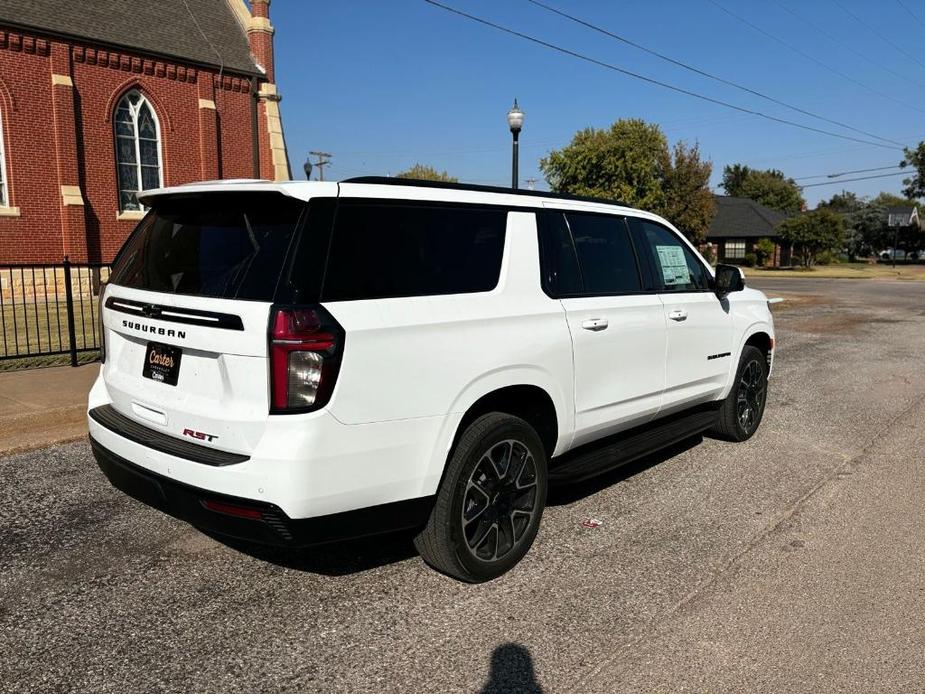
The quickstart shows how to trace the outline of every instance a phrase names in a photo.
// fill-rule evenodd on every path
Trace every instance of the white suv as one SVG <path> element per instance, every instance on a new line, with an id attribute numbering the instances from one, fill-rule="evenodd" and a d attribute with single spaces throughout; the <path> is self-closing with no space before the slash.
<path id="1" fill-rule="evenodd" d="M 605 202 L 544 193 L 366 177 L 338 183 L 225 181 L 146 191 L 140 197 L 150 210 L 120 252 L 103 297 L 104 364 L 89 397 L 89 434 L 98 463 L 113 484 L 132 496 L 213 533 L 276 545 L 301 546 L 404 528 L 419 528 L 415 546 L 432 567 L 469 582 L 491 579 L 513 567 L 526 554 L 538 530 L 549 483 L 587 478 L 706 430 L 736 442 L 752 437 L 762 418 L 774 344 L 772 319 L 764 294 L 745 287 L 740 269 L 721 265 L 714 274 L 684 236 L 657 215 Z"/>

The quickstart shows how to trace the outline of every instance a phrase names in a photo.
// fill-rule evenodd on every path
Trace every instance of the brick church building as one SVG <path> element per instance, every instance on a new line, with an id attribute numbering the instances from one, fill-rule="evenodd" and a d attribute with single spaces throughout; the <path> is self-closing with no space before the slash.
<path id="1" fill-rule="evenodd" d="M 274 79 L 273 28 L 269 16 L 269 0 L 106 0 L 0 0 L 0 263 L 60 263 L 66 255 L 74 262 L 109 262 L 144 212 L 135 196 L 139 190 L 206 179 L 227 178 L 289 179 L 290 175 Z"/>

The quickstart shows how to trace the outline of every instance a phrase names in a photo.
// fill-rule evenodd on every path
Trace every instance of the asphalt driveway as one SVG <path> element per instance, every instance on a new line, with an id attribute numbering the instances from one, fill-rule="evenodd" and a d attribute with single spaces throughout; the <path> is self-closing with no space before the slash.
<path id="1" fill-rule="evenodd" d="M 779 347 L 766 418 L 757 436 L 743 445 L 696 439 L 590 484 L 555 491 L 536 544 L 519 569 L 497 581 L 479 586 L 461 585 L 424 567 L 405 536 L 289 554 L 226 545 L 124 497 L 107 485 L 83 441 L 0 460 L 0 691 L 180 692 L 246 691 L 337 692 L 428 691 L 924 691 L 925 670 L 925 283 L 801 279 L 765 281 L 769 294 L 793 297 L 776 310 Z M 601 521 L 599 528 L 584 527 L 586 517 Z"/>

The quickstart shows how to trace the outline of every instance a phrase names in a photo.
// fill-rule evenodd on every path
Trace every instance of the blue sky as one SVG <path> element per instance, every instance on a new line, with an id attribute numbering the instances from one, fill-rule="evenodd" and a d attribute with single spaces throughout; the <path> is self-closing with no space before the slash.
<path id="1" fill-rule="evenodd" d="M 302 164 L 309 149 L 333 153 L 327 179 L 399 172 L 418 161 L 445 170 L 467 182 L 510 185 L 510 138 L 505 115 L 515 96 L 527 115 L 521 139 L 520 179 L 539 178 L 537 188 L 547 187 L 537 165 L 543 154 L 567 144 L 577 129 L 607 126 L 618 118 L 637 117 L 660 125 L 670 141 L 699 142 L 703 155 L 714 163 L 714 187 L 725 164 L 741 162 L 760 168 L 778 168 L 794 178 L 898 164 L 901 150 L 846 141 L 785 126 L 665 90 L 555 52 L 448 13 L 421 0 L 346 0 L 337 3 L 276 0 L 270 10 L 276 30 L 276 64 L 287 143 L 294 176 L 303 177 Z M 925 23 L 925 2 L 918 0 L 715 1 L 843 75 L 838 75 L 736 20 L 709 0 L 662 1 L 544 0 L 551 5 L 667 55 L 802 108 L 889 139 L 912 144 L 925 138 L 925 58 L 909 37 L 921 36 L 925 29 L 901 4 Z M 815 127 L 869 139 L 698 76 L 556 16 L 523 0 L 443 0 L 446 4 L 609 63 L 722 100 Z M 845 188 L 861 195 L 900 191 L 902 175 L 804 189 L 810 205 Z M 909 57 L 877 35 L 877 31 L 913 57 Z M 809 23 L 820 26 L 837 41 L 819 33 Z M 828 182 L 827 178 L 813 178 L 800 183 Z"/>

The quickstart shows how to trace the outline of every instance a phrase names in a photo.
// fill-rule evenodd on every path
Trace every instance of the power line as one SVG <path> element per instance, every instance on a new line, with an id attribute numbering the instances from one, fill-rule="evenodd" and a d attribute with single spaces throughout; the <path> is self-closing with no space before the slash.
<path id="1" fill-rule="evenodd" d="M 907 175 L 907 172 L 893 172 L 895 173 L 884 174 L 840 180 L 809 184 L 807 184 L 799 187 L 802 188 L 806 188 L 833 185 L 838 185 L 849 182 L 858 181 L 862 181 L 903 175 Z"/>
<path id="2" fill-rule="evenodd" d="M 526 0 L 532 4 L 606 36 L 638 49 L 665 61 L 694 73 L 759 97 L 765 100 L 819 120 L 889 143 L 902 146 L 901 143 L 809 111 L 730 80 L 718 76 L 663 54 L 573 15 L 569 14 L 537 0 Z"/>
<path id="3" fill-rule="evenodd" d="M 897 3 L 918 23 L 925 28 L 925 23 L 904 4 L 901 0 L 897 0 Z"/>
<path id="4" fill-rule="evenodd" d="M 893 165 L 891 166 L 886 166 L 862 169 L 826 174 L 822 174 L 798 177 L 793 179 L 795 181 L 805 180 L 817 178 L 828 178 L 832 179 L 847 175 L 859 173 L 865 173 L 875 171 L 880 171 L 904 168 L 899 165 Z"/>
<path id="5" fill-rule="evenodd" d="M 614 65 L 557 45 L 462 11 L 434 0 L 423 0 L 429 4 L 470 20 L 570 56 L 643 81 L 714 104 L 760 117 L 771 121 L 849 141 L 858 142 L 887 149 L 896 149 L 895 147 L 817 128 L 767 114 L 691 91 Z"/>
<path id="6" fill-rule="evenodd" d="M 882 34 L 872 26 L 868 24 L 837 0 L 832 0 L 835 5 L 852 18 L 863 27 L 877 36 L 883 41 L 919 65 L 925 68 L 925 64 L 919 60 L 913 55 L 894 42 L 886 36 Z"/>
<path id="7" fill-rule="evenodd" d="M 803 57 L 846 80 L 880 97 L 921 113 L 925 114 L 925 111 L 877 90 L 841 71 L 823 62 L 799 48 L 768 32 L 762 28 L 730 10 L 715 0 L 707 0 L 712 4 L 725 13 L 759 33 L 776 42 Z"/>
<path id="8" fill-rule="evenodd" d="M 848 43 L 842 41 L 824 28 L 806 18 L 777 0 L 772 0 L 778 7 L 808 26 L 814 31 L 826 37 L 832 42 L 872 65 L 889 73 L 903 80 L 920 87 L 925 87 L 925 83 L 916 80 L 897 72 L 888 66 L 881 63 L 858 51 Z"/>

